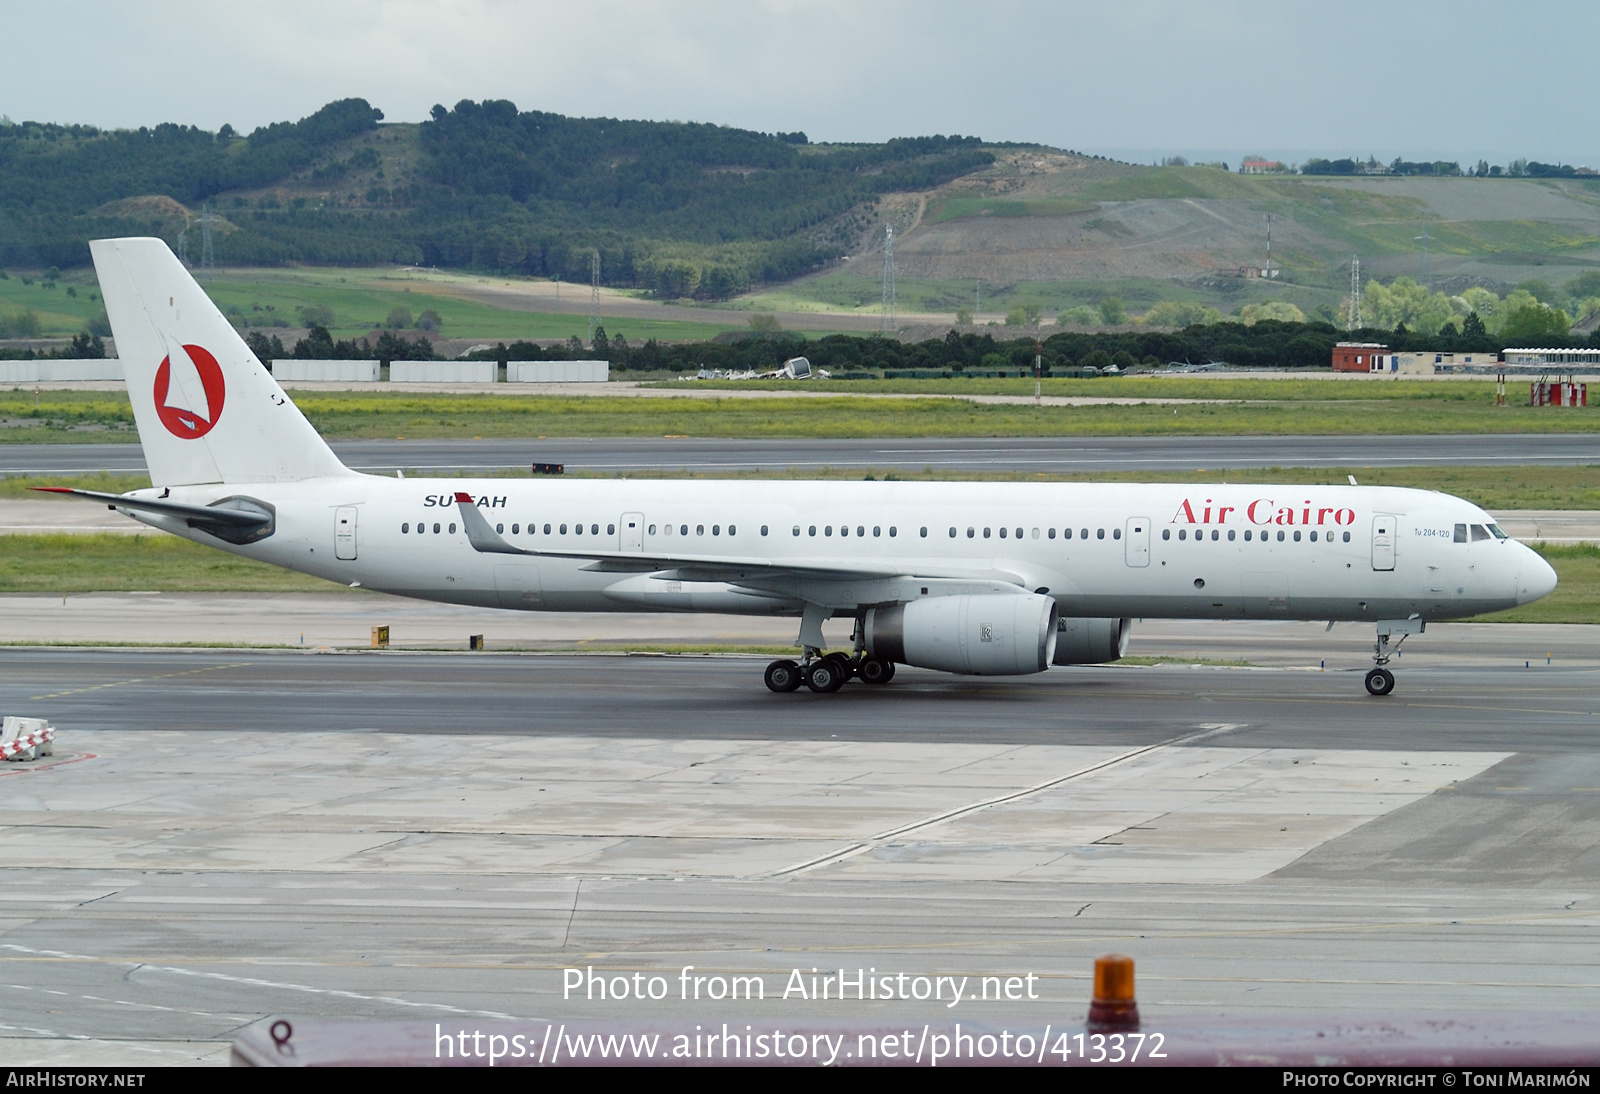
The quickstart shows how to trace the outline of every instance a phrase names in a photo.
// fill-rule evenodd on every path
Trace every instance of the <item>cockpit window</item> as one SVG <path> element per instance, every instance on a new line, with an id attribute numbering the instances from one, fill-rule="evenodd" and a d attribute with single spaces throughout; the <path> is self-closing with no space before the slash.
<path id="1" fill-rule="evenodd" d="M 1491 524 L 1487 526 L 1488 530 L 1496 539 L 1502 540 L 1510 538 L 1497 524 Z"/>
<path id="2" fill-rule="evenodd" d="M 1491 535 L 1483 525 L 1471 525 L 1471 540 L 1475 542 L 1492 539 Z"/>
<path id="3" fill-rule="evenodd" d="M 1456 543 L 1464 543 L 1468 542 L 1468 526 L 1463 523 L 1454 524 L 1454 530 L 1453 541 Z"/>

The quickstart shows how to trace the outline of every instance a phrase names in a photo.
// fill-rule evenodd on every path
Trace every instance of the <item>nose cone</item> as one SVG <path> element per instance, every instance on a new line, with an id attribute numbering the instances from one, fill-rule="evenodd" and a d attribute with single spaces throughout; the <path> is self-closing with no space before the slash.
<path id="1" fill-rule="evenodd" d="M 1517 603 L 1521 604 L 1533 602 L 1544 597 L 1554 590 L 1558 581 L 1556 573 L 1546 560 L 1530 549 L 1524 548 L 1525 555 L 1518 583 Z"/>

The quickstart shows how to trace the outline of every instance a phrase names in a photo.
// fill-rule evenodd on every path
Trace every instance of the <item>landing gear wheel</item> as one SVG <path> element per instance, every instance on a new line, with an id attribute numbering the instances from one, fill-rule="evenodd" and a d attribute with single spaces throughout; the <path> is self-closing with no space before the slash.
<path id="1" fill-rule="evenodd" d="M 813 662 L 806 677 L 806 684 L 814 692 L 827 694 L 837 692 L 847 680 L 847 666 L 841 666 L 836 658 L 828 657 Z"/>
<path id="2" fill-rule="evenodd" d="M 862 681 L 870 685 L 880 685 L 887 684 L 893 677 L 895 673 L 895 666 L 893 662 L 877 658 L 865 658 L 855 670 Z"/>
<path id="3" fill-rule="evenodd" d="M 1393 673 L 1383 668 L 1376 668 L 1368 672 L 1365 678 L 1365 687 L 1372 696 L 1385 696 L 1391 693 L 1395 685 L 1395 679 Z"/>
<path id="4" fill-rule="evenodd" d="M 842 682 L 848 682 L 856 673 L 856 668 L 852 663 L 849 655 L 842 652 L 834 652 L 825 656 L 823 660 L 834 662 L 841 675 Z"/>
<path id="5" fill-rule="evenodd" d="M 785 659 L 772 662 L 765 671 L 765 685 L 774 692 L 784 693 L 796 691 L 803 680 L 799 665 L 794 661 Z"/>

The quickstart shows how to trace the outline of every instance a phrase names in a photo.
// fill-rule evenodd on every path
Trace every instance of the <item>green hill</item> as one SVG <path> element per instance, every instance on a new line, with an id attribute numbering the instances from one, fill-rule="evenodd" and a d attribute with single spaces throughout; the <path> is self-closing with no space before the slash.
<path id="1" fill-rule="evenodd" d="M 0 127 L 0 266 L 42 268 L 86 265 L 88 239 L 109 234 L 152 233 L 186 244 L 191 259 L 200 257 L 200 233 L 192 221 L 203 204 L 214 212 L 214 260 L 226 265 L 389 263 L 491 269 L 588 282 L 592 250 L 600 251 L 603 283 L 652 289 L 663 297 L 726 298 L 757 282 L 789 279 L 844 255 L 865 225 L 877 194 L 929 188 L 994 161 L 975 138 L 930 136 L 870 145 L 810 145 L 803 134 L 765 134 L 714 125 L 569 118 L 494 101 L 435 108 L 427 123 L 390 125 L 363 99 L 331 103 L 302 121 L 265 126 L 246 136 L 168 124 L 126 131 L 28 123 Z"/>

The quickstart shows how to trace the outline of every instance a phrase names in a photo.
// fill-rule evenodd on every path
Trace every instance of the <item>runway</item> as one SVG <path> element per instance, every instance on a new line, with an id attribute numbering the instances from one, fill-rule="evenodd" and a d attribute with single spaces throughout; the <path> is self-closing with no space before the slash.
<path id="1" fill-rule="evenodd" d="M 919 470 L 1016 471 L 1052 473 L 1290 467 L 1380 467 L 1430 465 L 1585 465 L 1600 462 L 1600 438 L 1592 434 L 1269 437 L 1122 437 L 799 440 L 608 438 L 363 441 L 332 442 L 333 449 L 351 468 L 391 474 L 398 468 L 415 473 L 517 470 L 536 462 L 563 462 L 571 471 L 612 472 L 648 470 L 736 471 L 836 467 Z M 0 474 L 66 475 L 102 471 L 136 473 L 146 470 L 142 451 L 137 444 L 0 444 Z"/>
<path id="2" fill-rule="evenodd" d="M 9 1062 L 220 1062 L 232 1031 L 265 1015 L 467 1022 L 481 1016 L 683 1018 L 928 1017 L 929 1003 L 836 1003 L 821 1011 L 772 997 L 792 968 L 1039 977 L 1039 1002 L 985 1003 L 967 1019 L 1081 1021 L 1093 956 L 1116 949 L 1135 955 L 1147 1030 L 1173 1014 L 1349 1010 L 1596 1009 L 1600 1004 L 1600 702 L 1596 628 L 1439 627 L 1413 639 L 1387 701 L 1360 692 L 1358 634 L 1323 636 L 1338 672 L 1308 666 L 1320 627 L 1151 629 L 1137 653 L 1193 647 L 1263 668 L 1169 665 L 1064 669 L 1022 679 L 962 679 L 907 669 L 882 690 L 853 683 L 836 696 L 767 693 L 754 658 L 203 650 L 13 649 L 0 662 L 0 711 L 49 715 L 62 733 L 53 759 L 0 767 L 0 1057 Z M 765 1002 L 644 1004 L 562 999 L 562 968 L 679 972 L 764 975 Z M 1519 655 L 1542 637 L 1553 649 L 1549 667 Z"/>

